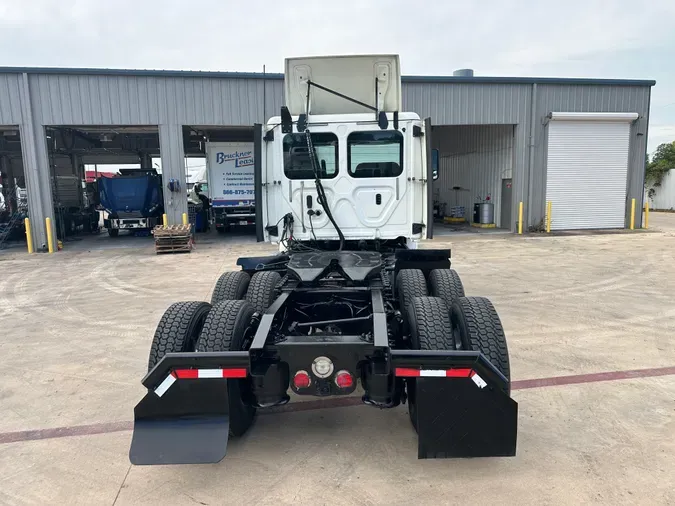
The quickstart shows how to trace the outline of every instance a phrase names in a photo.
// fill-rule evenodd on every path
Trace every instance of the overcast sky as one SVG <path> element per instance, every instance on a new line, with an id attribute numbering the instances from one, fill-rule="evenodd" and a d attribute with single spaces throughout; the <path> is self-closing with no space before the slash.
<path id="1" fill-rule="evenodd" d="M 329 54 L 372 53 L 399 53 L 404 74 L 443 75 L 464 67 L 474 68 L 477 75 L 633 78 L 657 80 L 652 96 L 648 151 L 652 152 L 658 144 L 675 140 L 675 0 L 648 0 L 641 5 L 633 0 L 557 0 L 467 0 L 409 1 L 397 0 L 276 1 L 244 0 L 68 0 L 0 0 L 0 66 L 55 66 L 246 71 L 260 71 L 265 63 L 268 72 L 282 72 L 284 57 Z"/>

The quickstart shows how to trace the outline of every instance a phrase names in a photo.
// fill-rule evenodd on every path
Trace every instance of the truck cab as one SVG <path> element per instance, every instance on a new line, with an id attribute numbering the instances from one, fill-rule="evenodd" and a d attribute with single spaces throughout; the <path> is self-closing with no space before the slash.
<path id="1" fill-rule="evenodd" d="M 319 176 L 335 219 L 345 236 L 351 240 L 372 239 L 392 240 L 401 237 L 413 243 L 424 237 L 427 217 L 427 187 L 426 149 L 423 123 L 415 112 L 398 114 L 398 129 L 393 129 L 393 114 L 386 114 L 391 126 L 382 130 L 372 114 L 355 114 L 311 116 L 308 126 L 309 134 L 297 131 L 298 116 L 293 118 L 294 131 L 285 134 L 280 131 L 281 117 L 272 118 L 265 127 L 266 141 L 263 148 L 263 220 L 265 241 L 278 242 L 280 238 L 273 227 L 287 214 L 291 212 L 295 223 L 294 238 L 300 241 L 338 240 L 338 236 L 318 198 L 315 176 L 308 151 L 306 135 L 310 135 L 320 170 Z"/>
<path id="2" fill-rule="evenodd" d="M 399 112 L 401 104 L 398 56 L 369 56 L 290 59 L 286 61 L 286 107 L 281 115 L 270 119 L 260 132 L 260 157 L 254 157 L 259 173 L 261 201 L 258 211 L 259 239 L 280 244 L 282 250 L 288 238 L 283 236 L 280 224 L 284 219 L 293 221 L 293 240 L 305 242 L 337 241 L 341 232 L 346 241 L 399 241 L 414 249 L 419 240 L 433 235 L 429 211 L 432 180 L 430 157 L 430 121 L 424 122 L 415 112 Z M 321 191 L 327 196 L 322 205 Z"/>

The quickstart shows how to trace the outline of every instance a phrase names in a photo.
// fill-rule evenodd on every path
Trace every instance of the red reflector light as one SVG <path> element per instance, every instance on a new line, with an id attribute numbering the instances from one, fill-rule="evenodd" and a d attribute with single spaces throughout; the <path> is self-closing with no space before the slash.
<path id="1" fill-rule="evenodd" d="M 354 380 L 351 374 L 345 370 L 337 372 L 336 376 L 335 381 L 338 387 L 342 389 L 346 389 L 351 388 L 354 384 Z"/>
<path id="2" fill-rule="evenodd" d="M 298 389 L 305 388 L 309 387 L 311 383 L 311 379 L 306 371 L 297 371 L 293 379 L 294 386 Z"/>

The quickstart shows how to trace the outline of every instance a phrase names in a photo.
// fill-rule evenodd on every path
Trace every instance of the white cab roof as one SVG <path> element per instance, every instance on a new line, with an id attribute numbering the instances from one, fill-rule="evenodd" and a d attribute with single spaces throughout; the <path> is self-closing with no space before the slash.
<path id="1" fill-rule="evenodd" d="M 375 125 L 377 122 L 374 113 L 370 113 L 335 115 L 311 115 L 309 118 L 309 126 L 321 124 L 348 123 L 367 123 L 371 122 Z M 399 121 L 413 121 L 420 120 L 419 114 L 412 112 L 401 112 L 399 115 Z M 281 116 L 270 117 L 267 123 L 268 127 L 276 126 L 281 124 Z M 390 128 L 393 128 L 393 113 L 387 113 L 387 117 L 390 122 Z M 297 121 L 298 117 L 294 114 L 293 121 Z"/>
<path id="2" fill-rule="evenodd" d="M 306 112 L 307 84 L 308 80 L 369 105 L 377 106 L 379 110 L 389 112 L 402 110 L 400 65 L 398 55 L 356 55 L 354 56 L 333 56 L 289 58 L 285 62 L 285 100 L 291 114 L 295 116 Z M 310 114 L 345 114 L 370 112 L 367 108 L 312 86 L 310 97 Z M 376 105 L 375 90 L 375 81 L 377 77 L 379 99 Z"/>

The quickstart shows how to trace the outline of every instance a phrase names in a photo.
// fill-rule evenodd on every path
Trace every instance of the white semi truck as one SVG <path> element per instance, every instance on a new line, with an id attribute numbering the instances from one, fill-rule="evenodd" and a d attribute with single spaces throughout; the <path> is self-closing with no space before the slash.
<path id="1" fill-rule="evenodd" d="M 397 55 L 369 55 L 363 56 L 298 58 L 286 60 L 285 103 L 280 115 L 254 127 L 256 214 L 257 240 L 280 244 L 279 254 L 238 258 L 240 270 L 222 273 L 210 301 L 174 302 L 162 316 L 152 342 L 144 384 L 148 392 L 135 409 L 130 461 L 136 465 L 215 463 L 225 456 L 229 438 L 243 435 L 254 423 L 256 412 L 306 396 L 360 398 L 363 404 L 381 409 L 399 409 L 403 403 L 418 434 L 418 458 L 513 456 L 516 452 L 518 404 L 510 397 L 510 365 L 504 328 L 492 303 L 484 297 L 466 297 L 459 275 L 451 268 L 449 249 L 417 248 L 418 241 L 433 237 L 431 199 L 433 174 L 430 119 L 423 120 L 414 112 L 402 112 L 399 63 Z M 398 430 L 384 436 L 372 427 L 372 437 L 400 438 L 409 447 L 409 437 Z M 354 413 L 353 426 L 364 424 Z M 327 422 L 327 435 L 336 422 Z"/>
<path id="2" fill-rule="evenodd" d="M 233 226 L 244 225 L 253 225 L 255 221 L 255 198 L 254 175 L 253 143 L 241 142 L 208 142 L 206 146 L 206 156 L 208 192 L 211 202 L 216 230 L 222 234 Z"/>

